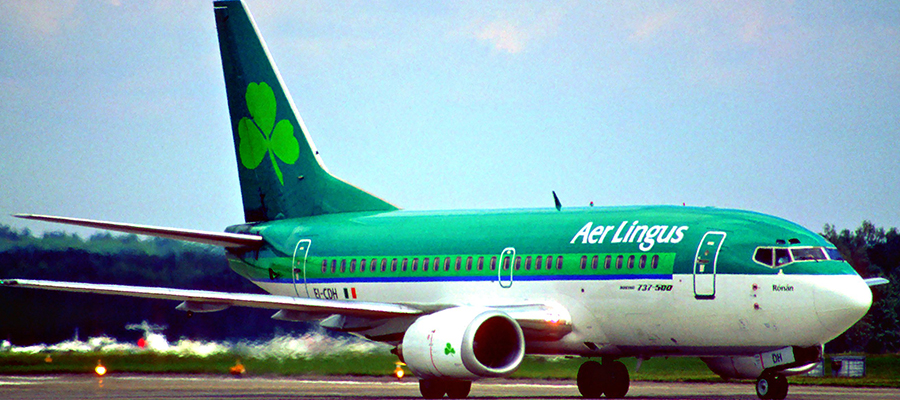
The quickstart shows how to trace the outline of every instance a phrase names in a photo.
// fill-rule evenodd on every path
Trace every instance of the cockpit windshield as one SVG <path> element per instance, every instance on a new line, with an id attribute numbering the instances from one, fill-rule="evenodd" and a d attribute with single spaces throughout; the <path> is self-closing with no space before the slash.
<path id="1" fill-rule="evenodd" d="M 802 262 L 832 260 L 843 260 L 836 248 L 812 247 L 758 247 L 754 254 L 754 261 L 772 268 L 776 268 L 788 264 L 796 262 Z"/>
<path id="2" fill-rule="evenodd" d="M 825 248 L 825 250 L 829 258 L 829 259 L 834 260 L 844 260 L 844 259 L 840 253 L 837 248 Z"/>
<path id="3" fill-rule="evenodd" d="M 796 261 L 814 261 L 825 260 L 827 259 L 822 247 L 814 247 L 812 248 L 794 248 L 790 249 L 792 257 Z"/>

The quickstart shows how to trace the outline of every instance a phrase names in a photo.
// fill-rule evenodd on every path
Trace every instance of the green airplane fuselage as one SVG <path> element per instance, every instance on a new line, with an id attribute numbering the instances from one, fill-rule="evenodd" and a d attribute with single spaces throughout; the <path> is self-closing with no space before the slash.
<path id="1" fill-rule="evenodd" d="M 394 282 L 504 280 L 588 280 L 669 278 L 674 274 L 693 274 L 699 241 L 708 232 L 726 232 L 713 273 L 749 275 L 802 274 L 856 274 L 845 261 L 826 260 L 798 261 L 775 268 L 754 261 L 754 252 L 761 246 L 786 248 L 797 247 L 833 247 L 822 237 L 794 223 L 771 216 L 746 211 L 670 206 L 635 206 L 631 207 L 513 210 L 424 212 L 402 211 L 336 214 L 268 222 L 250 226 L 238 225 L 228 230 L 260 234 L 267 242 L 261 251 L 232 258 L 232 269 L 254 282 L 267 281 L 294 282 L 293 268 L 305 269 L 305 283 Z M 516 250 L 508 272 L 498 272 L 503 251 L 508 248 Z M 308 253 L 295 257 L 298 242 L 305 239 L 310 243 Z M 548 257 L 554 258 L 549 269 L 546 264 Z M 429 259 L 428 270 L 423 267 L 424 259 Z M 582 269 L 582 257 L 586 257 L 586 268 Z M 489 264 L 492 257 L 496 258 L 494 268 Z M 617 265 L 618 256 L 623 256 L 621 265 Z M 385 271 L 381 265 L 382 260 L 387 260 Z M 437 271 L 433 263 L 440 259 Z M 418 260 L 413 271 L 412 259 Z M 563 258 L 560 268 L 557 257 Z M 449 268 L 444 267 L 449 257 Z"/>

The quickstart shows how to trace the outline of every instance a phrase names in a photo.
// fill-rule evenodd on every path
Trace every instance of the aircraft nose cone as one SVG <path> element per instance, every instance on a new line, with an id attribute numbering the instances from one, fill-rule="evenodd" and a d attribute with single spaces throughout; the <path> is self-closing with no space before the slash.
<path id="1" fill-rule="evenodd" d="M 814 298 L 817 316 L 827 335 L 823 343 L 836 337 L 852 326 L 866 314 L 872 304 L 872 292 L 860 276 L 856 275 L 846 275 L 842 276 L 833 276 L 826 280 L 821 281 L 816 287 Z"/>

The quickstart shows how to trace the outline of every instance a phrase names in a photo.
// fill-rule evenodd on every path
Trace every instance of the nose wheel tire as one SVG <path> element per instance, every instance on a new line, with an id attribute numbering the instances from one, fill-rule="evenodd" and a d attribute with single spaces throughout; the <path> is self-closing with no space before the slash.
<path id="1" fill-rule="evenodd" d="M 579 369 L 577 376 L 577 385 L 580 393 L 586 398 L 599 398 L 605 394 L 607 398 L 620 398 L 625 396 L 629 388 L 630 382 L 628 371 L 624 364 L 618 361 L 608 362 L 601 364 L 595 361 L 586 361 Z"/>
<path id="2" fill-rule="evenodd" d="M 765 372 L 757 379 L 756 386 L 756 391 L 759 398 L 762 399 L 782 400 L 786 397 L 788 390 L 788 383 L 785 377 L 779 374 Z"/>
<path id="3" fill-rule="evenodd" d="M 443 398 L 445 394 L 450 398 L 455 399 L 459 399 L 466 398 L 470 393 L 472 381 L 455 381 L 435 379 L 421 379 L 419 383 L 420 392 L 425 399 L 438 399 Z"/>

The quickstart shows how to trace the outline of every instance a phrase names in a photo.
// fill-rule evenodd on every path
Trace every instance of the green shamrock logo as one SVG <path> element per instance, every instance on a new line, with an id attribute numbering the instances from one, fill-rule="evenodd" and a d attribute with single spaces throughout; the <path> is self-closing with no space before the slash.
<path id="1" fill-rule="evenodd" d="M 251 82 L 247 88 L 245 98 L 251 118 L 244 117 L 238 122 L 239 146 L 239 154 L 241 162 L 245 167 L 251 170 L 257 168 L 268 153 L 279 182 L 284 185 L 283 176 L 275 157 L 287 164 L 294 164 L 299 157 L 299 144 L 294 135 L 294 128 L 290 121 L 283 119 L 275 123 L 277 106 L 273 91 L 267 83 L 263 82 L 259 83 Z"/>
<path id="2" fill-rule="evenodd" d="M 445 355 L 449 355 L 457 353 L 456 352 L 453 348 L 451 344 L 448 342 L 445 347 L 444 350 Z"/>

